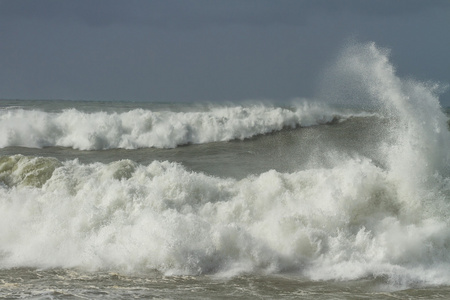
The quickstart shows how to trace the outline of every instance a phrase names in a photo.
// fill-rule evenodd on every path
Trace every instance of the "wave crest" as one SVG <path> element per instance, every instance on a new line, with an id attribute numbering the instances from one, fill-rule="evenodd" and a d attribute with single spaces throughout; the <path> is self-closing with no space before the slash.
<path id="1" fill-rule="evenodd" d="M 245 139 L 258 135 L 280 130 L 287 127 L 292 128 L 299 126 L 309 126 L 327 123 L 337 119 L 349 118 L 351 114 L 346 115 L 320 105 L 304 103 L 292 109 L 259 105 L 248 106 L 214 107 L 207 111 L 191 112 L 154 111 L 141 109 L 137 109 L 121 113 L 108 113 L 104 112 L 86 113 L 71 108 L 58 113 L 52 113 L 33 110 L 13 109 L 0 111 L 0 147 L 19 146 L 34 148 L 39 148 L 49 146 L 58 146 L 84 150 L 96 150 L 120 148 L 131 149 L 152 147 L 159 148 L 172 148 L 186 144 L 197 144 L 238 139 Z"/>

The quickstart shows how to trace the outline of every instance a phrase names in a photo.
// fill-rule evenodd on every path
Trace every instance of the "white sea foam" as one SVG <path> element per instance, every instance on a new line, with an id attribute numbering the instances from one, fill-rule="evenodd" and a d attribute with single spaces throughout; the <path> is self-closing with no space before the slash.
<path id="1" fill-rule="evenodd" d="M 189 112 L 154 111 L 138 109 L 122 113 L 112 113 L 100 112 L 86 113 L 71 108 L 58 113 L 19 109 L 0 111 L 0 147 L 19 146 L 38 148 L 49 146 L 56 146 L 69 147 L 82 150 L 96 150 L 118 148 L 132 149 L 149 147 L 164 148 L 172 148 L 185 144 L 199 144 L 211 142 L 250 138 L 256 135 L 263 134 L 289 127 L 308 126 L 322 124 L 333 121 L 336 117 L 343 120 L 352 114 L 343 114 L 322 105 L 312 104 L 305 102 L 292 109 L 261 105 L 243 106 L 213 107 L 206 111 Z"/>
<path id="2" fill-rule="evenodd" d="M 3 178 L 12 177 L 0 190 L 0 244 L 2 256 L 0 262 L 2 268 L 24 266 L 44 268 L 53 267 L 78 267 L 89 270 L 112 270 L 122 272 L 142 272 L 158 270 L 166 274 L 224 274 L 231 275 L 243 272 L 270 272 L 295 271 L 315 279 L 353 279 L 371 276 L 389 277 L 396 283 L 447 283 L 450 279 L 450 230 L 447 219 L 429 204 L 449 209 L 442 195 L 433 195 L 435 203 L 416 202 L 404 197 L 399 189 L 401 178 L 392 179 L 390 173 L 375 166 L 367 159 L 349 159 L 338 164 L 333 169 L 314 169 L 287 174 L 272 171 L 242 180 L 222 179 L 188 171 L 178 164 L 166 162 L 154 162 L 147 167 L 125 160 L 105 165 L 99 163 L 84 165 L 76 161 L 66 162 L 55 169 L 52 160 L 47 160 L 47 167 L 54 170 L 52 176 L 41 187 L 33 181 L 26 181 L 27 174 L 38 174 L 31 169 L 22 167 L 38 163 L 38 159 L 14 156 L 8 158 L 20 167 L 2 168 Z M 45 177 L 45 164 L 41 161 L 38 168 Z M 20 174 L 17 169 L 28 170 Z"/>
<path id="3" fill-rule="evenodd" d="M 335 70 L 341 69 L 347 79 L 360 75 L 367 84 L 358 83 L 358 89 L 366 89 L 367 97 L 383 106 L 391 124 L 384 143 L 378 149 L 386 157 L 382 167 L 365 157 L 346 157 L 328 148 L 335 155 L 333 167 L 318 167 L 291 173 L 268 172 L 240 180 L 219 178 L 189 171 L 180 164 L 156 161 L 147 166 L 127 160 L 105 163 L 83 164 L 77 161 L 58 162 L 53 159 L 18 156 L 3 157 L 0 164 L 0 267 L 75 267 L 90 270 L 110 270 L 135 273 L 157 270 L 166 274 L 223 274 L 296 272 L 315 280 L 348 280 L 369 277 L 380 277 L 399 287 L 415 284 L 450 284 L 450 188 L 448 152 L 450 137 L 436 97 L 430 87 L 421 83 L 399 79 L 382 51 L 370 44 L 351 47 L 344 52 Z"/>

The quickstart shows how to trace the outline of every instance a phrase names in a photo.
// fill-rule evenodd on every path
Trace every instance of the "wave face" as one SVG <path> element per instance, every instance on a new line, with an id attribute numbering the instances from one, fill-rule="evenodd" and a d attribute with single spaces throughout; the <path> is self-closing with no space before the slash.
<path id="1" fill-rule="evenodd" d="M 380 163 L 358 154 L 346 155 L 335 149 L 320 149 L 330 153 L 327 164 L 315 163 L 296 172 L 281 173 L 274 170 L 240 179 L 221 178 L 190 171 L 179 163 L 154 161 L 146 166 L 129 160 L 85 164 L 75 160 L 61 161 L 51 158 L 16 155 L 2 157 L 0 161 L 0 267 L 77 268 L 94 271 L 105 270 L 128 273 L 144 273 L 156 270 L 165 274 L 213 274 L 227 276 L 250 273 L 257 274 L 292 272 L 314 280 L 348 280 L 366 278 L 379 278 L 397 286 L 450 284 L 450 144 L 450 138 L 445 116 L 441 111 L 433 87 L 419 82 L 398 78 L 384 51 L 373 44 L 349 46 L 329 74 L 336 87 L 345 87 L 345 92 L 335 88 L 336 99 L 352 93 L 377 108 L 388 124 L 382 133 L 383 141 L 375 146 Z M 119 119 L 136 114 L 154 117 L 152 112 L 131 110 L 129 114 L 115 115 L 99 114 L 98 120 Z M 73 110 L 54 115 L 42 114 L 49 118 L 47 132 L 60 132 L 52 127 L 61 116 L 81 113 Z M 261 124 L 296 124 L 296 117 L 280 117 L 280 122 L 274 117 Z M 291 111 L 260 108 L 262 115 L 296 115 Z M 180 116 L 199 120 L 198 114 Z M 211 111 L 200 119 L 210 121 Z M 12 114 L 27 114 L 18 110 Z M 89 142 L 84 147 L 93 147 Z M 354 91 L 348 91 L 354 84 Z"/>
<path id="2" fill-rule="evenodd" d="M 120 148 L 128 149 L 147 148 L 174 148 L 180 145 L 205 143 L 249 138 L 258 135 L 280 130 L 286 127 L 294 128 L 300 126 L 309 126 L 327 123 L 339 118 L 343 119 L 350 117 L 344 114 L 340 115 L 336 112 L 323 106 L 305 103 L 293 109 L 255 105 L 249 106 L 213 107 L 206 111 L 190 112 L 154 111 L 141 109 L 137 109 L 122 113 L 92 112 L 88 113 L 72 109 L 68 109 L 61 112 L 48 112 L 15 108 L 0 111 L 0 147 L 17 146 L 36 148 L 52 146 L 58 146 L 84 150 L 96 150 Z"/>

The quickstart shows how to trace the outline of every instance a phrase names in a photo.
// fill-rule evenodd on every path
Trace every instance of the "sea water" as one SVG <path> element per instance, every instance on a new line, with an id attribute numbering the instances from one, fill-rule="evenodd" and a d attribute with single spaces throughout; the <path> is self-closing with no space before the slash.
<path id="1" fill-rule="evenodd" d="M 185 103 L 6 100 L 0 101 L 0 298 L 55 298 L 304 298 L 325 299 L 372 298 L 385 299 L 393 297 L 418 299 L 450 297 L 450 138 L 447 115 L 438 100 L 439 86 L 398 77 L 385 51 L 371 43 L 350 45 L 341 53 L 338 60 L 326 73 L 317 99 L 295 99 L 288 103 L 247 101 L 240 103 Z"/>

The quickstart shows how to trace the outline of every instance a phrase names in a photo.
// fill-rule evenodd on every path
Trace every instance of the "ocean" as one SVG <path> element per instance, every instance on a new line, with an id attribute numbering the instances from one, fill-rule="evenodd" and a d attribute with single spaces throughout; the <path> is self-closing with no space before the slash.
<path id="1" fill-rule="evenodd" d="M 0 298 L 65 299 L 129 298 L 180 299 L 393 299 L 450 299 L 450 149 L 449 110 L 439 104 L 440 85 L 399 77 L 385 50 L 371 43 L 348 46 L 324 76 L 317 98 L 286 101 L 249 101 L 222 103 L 171 103 L 115 101 L 0 100 Z"/>

